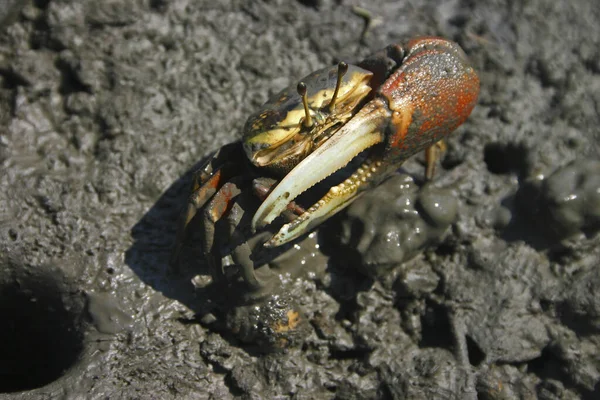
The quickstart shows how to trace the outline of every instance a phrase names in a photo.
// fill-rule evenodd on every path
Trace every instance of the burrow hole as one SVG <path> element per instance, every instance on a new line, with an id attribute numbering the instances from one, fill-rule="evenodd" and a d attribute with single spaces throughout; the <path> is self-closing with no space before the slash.
<path id="1" fill-rule="evenodd" d="M 520 144 L 495 142 L 485 146 L 484 151 L 484 160 L 489 171 L 494 174 L 509 174 L 514 173 L 519 176 L 523 176 L 527 173 L 528 167 L 528 156 L 529 152 L 525 146 Z"/>
<path id="2" fill-rule="evenodd" d="M 79 359 L 83 344 L 83 331 L 80 322 L 81 308 L 77 302 L 65 292 L 64 285 L 57 284 L 57 280 L 43 274 L 34 276 L 23 273 L 11 274 L 6 266 L 0 264 L 0 338 L 0 393 L 7 393 L 31 390 L 42 387 L 58 379 Z"/>

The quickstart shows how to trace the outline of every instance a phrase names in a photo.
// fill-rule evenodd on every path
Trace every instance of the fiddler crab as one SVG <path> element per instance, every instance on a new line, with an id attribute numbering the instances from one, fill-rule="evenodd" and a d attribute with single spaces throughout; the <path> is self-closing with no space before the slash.
<path id="1" fill-rule="evenodd" d="M 224 146 L 210 160 L 194 173 L 192 191 L 181 217 L 171 263 L 177 263 L 188 226 L 195 215 L 202 210 L 203 249 L 211 265 L 213 280 L 226 279 L 220 250 L 215 247 L 215 224 L 232 212 L 239 197 L 251 190 L 258 206 L 252 217 L 233 216 L 228 229 L 230 237 L 243 242 L 248 235 L 239 233 L 243 222 L 252 233 L 271 230 L 261 244 L 268 248 L 281 246 L 309 232 L 357 199 L 364 191 L 377 186 L 396 171 L 409 157 L 422 150 L 426 151 L 426 176 L 431 179 L 442 139 L 465 121 L 475 106 L 479 91 L 479 78 L 457 43 L 438 37 L 418 37 L 401 44 L 390 45 L 355 65 L 341 62 L 336 66 L 316 71 L 274 96 L 247 120 L 241 140 Z M 242 261 L 252 258 L 246 246 L 232 246 L 234 264 L 238 259 L 241 277 L 252 289 L 259 289 L 264 285 L 255 273 L 255 263 Z M 315 190 L 314 186 L 341 170 L 346 173 L 325 190 L 325 194 L 308 208 L 300 206 L 299 196 Z"/>

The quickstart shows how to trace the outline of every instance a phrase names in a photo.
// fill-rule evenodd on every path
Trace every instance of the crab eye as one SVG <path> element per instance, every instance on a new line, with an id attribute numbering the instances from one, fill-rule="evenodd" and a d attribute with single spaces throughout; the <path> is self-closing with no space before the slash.
<path id="1" fill-rule="evenodd" d="M 304 82 L 300 81 L 298 84 L 297 89 L 298 94 L 301 96 L 303 107 L 304 107 L 305 115 L 304 119 L 302 121 L 302 125 L 307 128 L 313 127 L 313 121 L 310 112 L 307 95 L 307 88 Z"/>
<path id="2" fill-rule="evenodd" d="M 342 61 L 338 64 L 337 77 L 336 86 L 330 102 L 328 106 L 329 112 L 333 112 L 342 82 L 343 77 L 347 73 L 348 69 L 348 64 Z"/>

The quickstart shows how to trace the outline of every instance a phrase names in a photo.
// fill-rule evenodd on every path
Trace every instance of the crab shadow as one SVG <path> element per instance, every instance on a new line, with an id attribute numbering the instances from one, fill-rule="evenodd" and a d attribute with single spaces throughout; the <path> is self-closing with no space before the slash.
<path id="1" fill-rule="evenodd" d="M 170 268 L 169 261 L 175 240 L 179 215 L 186 202 L 193 173 L 209 159 L 210 155 L 196 164 L 175 181 L 171 185 L 131 229 L 133 243 L 125 254 L 125 262 L 144 283 L 171 299 L 176 300 L 193 310 L 198 310 L 207 294 L 195 290 L 192 280 L 196 275 L 209 275 L 210 273 L 200 251 L 191 250 L 186 253 L 186 260 L 177 268 Z M 189 241 L 198 240 L 197 235 L 190 235 Z M 190 258 L 194 258 L 193 267 L 190 267 Z"/>

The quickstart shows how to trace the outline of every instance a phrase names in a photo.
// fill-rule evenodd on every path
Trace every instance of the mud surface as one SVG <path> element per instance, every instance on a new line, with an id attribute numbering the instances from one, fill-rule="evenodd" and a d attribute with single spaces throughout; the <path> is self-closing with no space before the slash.
<path id="1" fill-rule="evenodd" d="M 329 1 L 113 1 L 37 0 L 0 2 L 0 327 L 0 399 L 84 398 L 168 398 L 507 399 L 600 399 L 600 165 L 600 10 L 596 0 L 561 1 Z M 248 116 L 273 94 L 309 73 L 342 60 L 355 61 L 390 43 L 419 34 L 440 34 L 461 44 L 481 76 L 481 98 L 470 119 L 452 135 L 434 183 L 423 186 L 423 156 L 405 163 L 403 173 L 412 176 L 410 218 L 391 219 L 403 209 L 381 201 L 383 216 L 367 213 L 378 206 L 356 203 L 355 215 L 342 214 L 286 257 L 267 266 L 279 281 L 253 305 L 236 303 L 239 291 L 217 291 L 209 284 L 207 265 L 191 234 L 178 272 L 167 269 L 178 213 L 185 201 L 192 168 L 212 151 L 236 139 Z M 388 231 L 371 231 L 375 246 L 356 246 L 359 253 L 349 261 L 344 246 L 359 240 L 371 218 L 385 218 Z M 366 19 L 353 6 L 367 8 L 373 19 Z M 349 223 L 349 237 L 334 228 Z M 395 187 L 380 197 L 384 201 L 399 190 Z M 414 234 L 425 229 L 427 239 Z"/>

